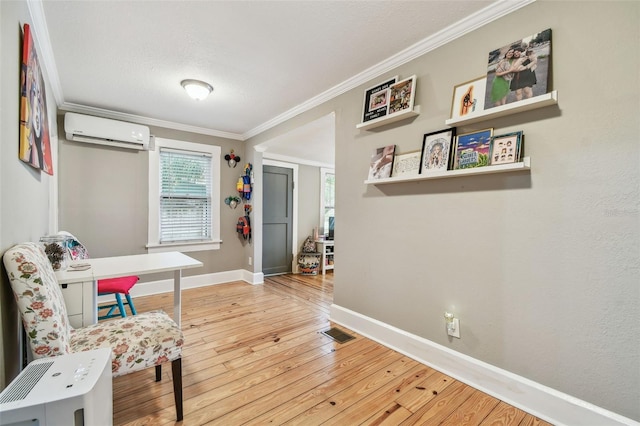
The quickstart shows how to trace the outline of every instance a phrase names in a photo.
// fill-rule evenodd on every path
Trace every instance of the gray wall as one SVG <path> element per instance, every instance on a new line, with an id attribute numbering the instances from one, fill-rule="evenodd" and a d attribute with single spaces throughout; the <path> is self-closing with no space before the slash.
<path id="1" fill-rule="evenodd" d="M 32 24 L 26 2 L 10 1 L 0 1 L 0 50 L 2 54 L 0 58 L 0 143 L 0 253 L 4 254 L 6 250 L 15 244 L 26 241 L 38 241 L 40 237 L 54 231 L 50 226 L 50 220 L 55 214 L 55 201 L 50 196 L 55 180 L 50 176 L 33 168 L 19 160 L 18 155 L 19 133 L 20 69 L 22 38 L 22 27 L 24 23 Z M 3 265 L 0 277 L 0 317 L 1 321 L 0 344 L 2 355 L 0 362 L 0 388 L 13 379 L 18 372 L 19 361 L 17 342 L 20 326 L 17 311 Z M 43 74 L 46 83 L 47 105 L 50 128 L 54 135 L 56 131 L 55 110 L 55 100 L 44 69 Z M 54 137 L 51 142 L 54 154 L 54 173 L 59 173 L 55 161 L 57 142 Z M 37 36 L 34 40 L 37 46 Z"/>
<path id="2" fill-rule="evenodd" d="M 74 234 L 86 245 L 92 257 L 99 257 L 146 253 L 148 226 L 148 152 L 78 143 L 65 140 L 63 116 L 59 116 L 60 139 L 60 172 L 59 176 L 60 228 Z M 205 274 L 240 269 L 244 269 L 244 247 L 236 232 L 237 218 L 243 214 L 242 204 L 233 210 L 223 202 L 227 196 L 236 195 L 236 181 L 242 173 L 245 162 L 244 143 L 240 141 L 156 127 L 151 127 L 151 133 L 157 137 L 221 146 L 223 157 L 232 150 L 244 160 L 234 168 L 230 168 L 224 158 L 221 162 L 221 217 L 220 221 L 222 244 L 220 250 L 188 253 L 204 263 L 204 267 L 182 271 L 185 276 Z M 154 281 L 164 275 L 151 274 L 141 277 L 141 281 Z"/>
<path id="3" fill-rule="evenodd" d="M 320 168 L 307 165 L 300 165 L 298 172 L 298 182 L 299 188 L 298 192 L 299 196 L 298 209 L 298 242 L 293 241 L 298 253 L 305 239 L 313 234 L 313 228 L 319 226 L 320 204 Z"/>
<path id="4" fill-rule="evenodd" d="M 460 38 L 248 141 L 256 145 L 335 110 L 336 114 L 337 242 L 340 247 L 335 276 L 334 303 L 620 414 L 640 421 L 640 326 L 638 273 L 640 248 L 639 191 L 639 68 L 640 2 L 572 2 L 538 1 Z M 522 129 L 526 136 L 525 154 L 531 157 L 532 172 L 455 178 L 376 187 L 364 185 L 372 150 L 394 142 L 401 153 L 421 148 L 422 134 L 441 129 L 449 115 L 453 85 L 484 75 L 488 51 L 547 28 L 553 29 L 553 88 L 558 90 L 559 105 L 458 128 L 459 133 L 493 127 L 497 134 Z M 402 77 L 417 74 L 417 102 L 422 108 L 419 117 L 372 131 L 358 131 L 363 89 L 396 73 Z M 447 339 L 441 315 L 451 308 L 460 319 L 462 339 Z"/>

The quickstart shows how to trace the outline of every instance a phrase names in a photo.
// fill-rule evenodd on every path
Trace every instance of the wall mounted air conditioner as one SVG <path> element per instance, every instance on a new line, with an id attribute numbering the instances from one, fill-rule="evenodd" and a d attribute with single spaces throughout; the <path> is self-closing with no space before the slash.
<path id="1" fill-rule="evenodd" d="M 111 363 L 111 348 L 104 348 L 95 350 L 39 359 L 32 362 L 14 379 L 0 395 L 0 426 L 67 426 L 92 425 L 109 426 L 113 424 L 112 382 Z"/>
<path id="2" fill-rule="evenodd" d="M 150 131 L 147 126 L 114 120 L 79 114 L 73 113 L 66 113 L 64 123 L 65 131 L 67 140 L 142 150 L 149 150 Z"/>

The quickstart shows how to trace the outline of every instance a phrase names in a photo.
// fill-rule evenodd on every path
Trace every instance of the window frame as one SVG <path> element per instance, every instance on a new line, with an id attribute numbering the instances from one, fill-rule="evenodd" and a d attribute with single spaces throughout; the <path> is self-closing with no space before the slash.
<path id="1" fill-rule="evenodd" d="M 220 249 L 220 217 L 221 213 L 220 208 L 220 165 L 221 147 L 217 146 L 155 137 L 155 149 L 149 152 L 149 199 L 148 242 L 146 246 L 149 253 L 173 251 L 190 252 Z M 193 241 L 160 243 L 160 148 L 167 148 L 211 155 L 211 234 L 211 239 L 204 241 Z"/>

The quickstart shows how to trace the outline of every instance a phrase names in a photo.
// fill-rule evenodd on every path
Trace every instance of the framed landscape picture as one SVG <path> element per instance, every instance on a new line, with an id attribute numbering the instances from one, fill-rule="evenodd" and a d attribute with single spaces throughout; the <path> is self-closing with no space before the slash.
<path id="1" fill-rule="evenodd" d="M 389 115 L 396 114 L 407 110 L 412 111 L 414 106 L 415 91 L 416 83 L 416 77 L 415 75 L 400 81 L 389 87 Z"/>
<path id="2" fill-rule="evenodd" d="M 422 174 L 434 171 L 444 171 L 448 170 L 450 164 L 451 148 L 456 132 L 456 127 L 424 134 L 421 158 L 421 168 L 420 173 Z"/>
<path id="3" fill-rule="evenodd" d="M 491 138 L 493 134 L 493 128 L 460 135 L 456 137 L 456 142 L 454 164 L 454 169 L 464 169 L 468 168 L 481 167 L 489 165 L 489 153 Z"/>
<path id="4" fill-rule="evenodd" d="M 549 72 L 551 68 L 551 29 L 545 30 L 512 42 L 489 52 L 485 94 L 485 110 L 549 93 Z"/>
<path id="5" fill-rule="evenodd" d="M 490 164 L 493 165 L 514 163 L 520 161 L 521 151 L 521 144 L 524 132 L 520 131 L 510 133 L 492 137 L 490 144 Z"/>
<path id="6" fill-rule="evenodd" d="M 421 151 L 417 151 L 395 155 L 391 177 L 401 177 L 414 176 L 419 174 L 420 167 Z"/>
<path id="7" fill-rule="evenodd" d="M 362 123 L 386 116 L 388 112 L 390 92 L 389 88 L 399 79 L 396 76 L 365 90 L 364 99 L 363 118 Z"/>
<path id="8" fill-rule="evenodd" d="M 486 82 L 486 76 L 482 76 L 470 81 L 454 86 L 450 118 L 452 119 L 461 118 L 466 118 L 483 111 L 484 109 L 484 98 Z"/>
<path id="9" fill-rule="evenodd" d="M 384 147 L 376 149 L 375 153 L 371 157 L 368 176 L 368 180 L 386 178 L 391 177 L 393 166 L 395 150 L 395 145 L 389 145 Z"/>

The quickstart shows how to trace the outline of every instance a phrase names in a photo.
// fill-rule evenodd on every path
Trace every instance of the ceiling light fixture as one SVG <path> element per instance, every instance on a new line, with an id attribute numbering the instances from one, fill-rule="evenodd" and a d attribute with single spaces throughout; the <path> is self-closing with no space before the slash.
<path id="1" fill-rule="evenodd" d="M 181 85 L 186 91 L 190 97 L 196 100 L 203 100 L 213 91 L 213 87 L 207 83 L 199 80 L 189 79 L 181 81 Z"/>

